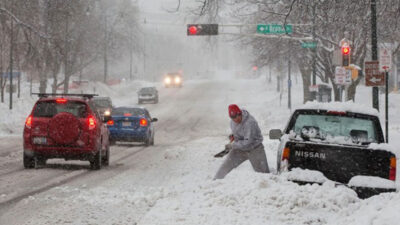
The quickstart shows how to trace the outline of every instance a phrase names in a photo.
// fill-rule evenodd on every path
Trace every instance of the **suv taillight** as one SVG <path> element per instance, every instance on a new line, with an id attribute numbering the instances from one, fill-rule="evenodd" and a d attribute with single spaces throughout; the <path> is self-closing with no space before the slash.
<path id="1" fill-rule="evenodd" d="M 94 116 L 93 115 L 89 115 L 87 119 L 88 126 L 89 130 L 91 130 L 95 128 L 96 126 L 96 120 Z"/>
<path id="2" fill-rule="evenodd" d="M 395 181 L 396 177 L 396 159 L 395 157 L 391 157 L 390 160 L 390 164 L 389 179 Z"/>
<path id="3" fill-rule="evenodd" d="M 25 124 L 26 127 L 30 129 L 32 126 L 32 117 L 33 119 L 32 115 L 31 115 L 27 117 Z"/>

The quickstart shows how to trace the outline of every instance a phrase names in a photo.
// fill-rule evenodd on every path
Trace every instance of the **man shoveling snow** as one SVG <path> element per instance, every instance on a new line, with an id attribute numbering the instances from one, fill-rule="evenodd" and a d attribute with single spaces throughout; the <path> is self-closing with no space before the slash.
<path id="1" fill-rule="evenodd" d="M 222 179 L 233 169 L 237 167 L 246 160 L 250 160 L 251 165 L 256 172 L 269 173 L 269 169 L 262 141 L 264 140 L 257 122 L 254 117 L 250 115 L 248 111 L 240 109 L 237 105 L 233 104 L 228 106 L 229 115 L 231 119 L 230 124 L 233 136 L 233 141 L 225 146 L 225 149 L 229 151 L 227 157 L 215 176 L 214 179 Z"/>

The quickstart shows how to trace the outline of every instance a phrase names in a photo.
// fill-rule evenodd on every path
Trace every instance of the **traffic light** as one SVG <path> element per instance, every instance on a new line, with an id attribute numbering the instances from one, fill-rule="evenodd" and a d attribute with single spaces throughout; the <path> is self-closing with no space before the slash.
<path id="1" fill-rule="evenodd" d="M 342 59 L 342 66 L 349 66 L 350 64 L 350 54 L 351 56 L 350 51 L 351 49 L 349 45 L 344 45 L 341 47 Z"/>
<path id="2" fill-rule="evenodd" d="M 207 35 L 218 35 L 218 24 L 188 24 L 187 27 L 187 34 L 188 36 Z"/>

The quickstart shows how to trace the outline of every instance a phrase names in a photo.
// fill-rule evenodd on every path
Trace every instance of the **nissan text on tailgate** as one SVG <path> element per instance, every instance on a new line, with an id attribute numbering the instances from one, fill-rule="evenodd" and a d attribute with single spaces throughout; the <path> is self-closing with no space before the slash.
<path id="1" fill-rule="evenodd" d="M 345 185 L 355 190 L 360 198 L 366 198 L 384 192 L 396 191 L 395 181 L 396 177 L 396 158 L 395 151 L 385 142 L 378 115 L 376 110 L 352 103 L 321 103 L 311 102 L 294 111 L 284 131 L 277 129 L 270 130 L 270 139 L 280 139 L 280 143 L 277 156 L 277 173 L 285 173 L 288 179 L 301 184 L 314 183 L 322 183 L 327 180 L 331 180 L 340 185 Z"/>
<path id="2" fill-rule="evenodd" d="M 39 98 L 26 120 L 23 135 L 23 144 L 24 148 L 23 157 L 23 163 L 25 168 L 34 168 L 39 164 L 46 164 L 47 159 L 56 158 L 62 158 L 66 160 L 85 160 L 89 161 L 92 169 L 100 169 L 102 165 L 108 166 L 110 154 L 109 145 L 109 132 L 106 126 L 106 122 L 111 118 L 100 116 L 92 100 L 93 95 L 65 94 L 61 96 L 56 96 L 56 94 L 39 94 Z"/>

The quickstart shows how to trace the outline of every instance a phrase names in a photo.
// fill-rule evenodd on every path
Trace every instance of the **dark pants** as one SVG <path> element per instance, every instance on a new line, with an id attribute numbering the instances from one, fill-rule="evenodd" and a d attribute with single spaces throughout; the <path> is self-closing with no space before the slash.
<path id="1" fill-rule="evenodd" d="M 237 167 L 246 160 L 248 159 L 250 162 L 253 168 L 256 172 L 265 173 L 269 173 L 269 169 L 267 159 L 265 153 L 264 148 L 261 144 L 261 146 L 255 149 L 248 151 L 235 150 L 231 150 L 228 154 L 223 164 L 222 164 L 214 178 L 215 179 L 222 179 L 232 170 Z"/>

